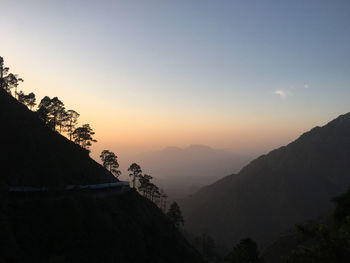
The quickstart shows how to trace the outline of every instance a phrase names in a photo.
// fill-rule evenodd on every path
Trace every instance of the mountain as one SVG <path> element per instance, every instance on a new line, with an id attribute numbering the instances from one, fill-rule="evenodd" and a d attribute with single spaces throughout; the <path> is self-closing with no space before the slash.
<path id="1" fill-rule="evenodd" d="M 140 195 L 132 189 L 124 192 L 117 192 L 110 190 L 97 190 L 63 191 L 61 187 L 68 184 L 91 184 L 112 181 L 112 175 L 89 157 L 89 153 L 56 132 L 51 131 L 40 121 L 35 113 L 30 111 L 8 94 L 0 89 L 0 118 L 1 126 L 0 133 L 2 140 L 1 150 L 2 154 L 0 170 L 0 262 L 102 262 L 203 262 L 200 255 L 185 239 L 174 225 L 154 203 Z M 34 193 L 19 193 L 7 191 L 7 186 L 46 186 L 50 191 Z"/>
<path id="2" fill-rule="evenodd" d="M 114 180 L 114 176 L 107 171 L 99 164 L 89 157 L 89 152 L 57 133 L 52 131 L 46 127 L 38 117 L 36 113 L 28 110 L 27 107 L 17 102 L 17 100 L 8 94 L 2 89 L 0 89 L 0 122 L 1 124 L 0 135 L 3 140 L 1 148 L 2 156 L 2 167 L 4 179 L 8 185 L 22 185 L 48 186 L 57 187 L 62 185 L 77 184 L 88 184 L 108 182 Z"/>
<path id="3" fill-rule="evenodd" d="M 230 248 L 242 238 L 249 237 L 254 239 L 262 245 L 290 227 L 299 222 L 317 217 L 332 208 L 331 198 L 345 191 L 350 182 L 350 112 L 337 118 L 323 127 L 316 127 L 285 147 L 280 148 L 258 158 L 245 167 L 238 173 L 227 176 L 211 185 L 203 188 L 193 195 L 185 199 L 181 203 L 185 217 L 187 230 L 194 233 L 206 232 L 218 241 Z"/>
<path id="4" fill-rule="evenodd" d="M 162 150 L 142 153 L 132 157 L 139 164 L 146 173 L 150 173 L 155 178 L 155 182 L 165 190 L 171 198 L 181 198 L 193 193 L 202 187 L 208 185 L 229 174 L 233 171 L 238 171 L 251 160 L 251 156 L 240 155 L 226 150 L 216 149 L 203 145 L 191 145 L 185 148 L 171 147 L 167 147 Z"/>

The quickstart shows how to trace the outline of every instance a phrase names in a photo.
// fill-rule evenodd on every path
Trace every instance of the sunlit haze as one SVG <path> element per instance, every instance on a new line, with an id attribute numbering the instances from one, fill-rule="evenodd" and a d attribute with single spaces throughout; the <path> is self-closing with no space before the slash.
<path id="1" fill-rule="evenodd" d="M 1 0 L 0 5 L 0 18 L 1 30 L 0 53 L 12 71 L 24 79 L 20 88 L 25 92 L 35 92 L 39 100 L 46 95 L 59 97 L 68 109 L 73 109 L 80 113 L 80 123 L 90 123 L 96 134 L 97 143 L 92 146 L 92 156 L 96 159 L 102 149 L 110 149 L 120 156 L 172 146 L 185 147 L 191 144 L 201 144 L 223 149 L 230 149 L 238 153 L 259 154 L 290 142 L 306 131 L 349 111 L 350 85 L 350 5 L 349 1 L 269 1 L 48 1 L 13 1 Z"/>

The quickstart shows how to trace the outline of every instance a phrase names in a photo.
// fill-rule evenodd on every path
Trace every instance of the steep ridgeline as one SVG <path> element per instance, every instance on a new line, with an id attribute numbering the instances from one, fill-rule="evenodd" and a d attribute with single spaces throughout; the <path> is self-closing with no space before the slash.
<path id="1" fill-rule="evenodd" d="M 15 99 L 0 88 L 0 121 L 1 125 L 0 134 L 2 141 L 1 145 L 2 165 L 1 179 L 5 181 L 9 185 L 46 186 L 56 187 L 73 184 L 90 184 L 108 182 L 115 180 L 113 175 L 111 174 L 99 164 L 90 158 L 88 152 L 58 133 L 47 128 L 38 117 L 36 113 L 29 110 Z"/>
<path id="2" fill-rule="evenodd" d="M 44 126 L 35 113 L 30 111 L 5 92 L 0 89 L 0 134 L 2 139 L 1 150 L 2 154 L 0 178 L 0 262 L 26 262 L 30 263 L 51 262 L 123 262 L 202 262 L 200 255 L 190 246 L 177 229 L 156 205 L 133 190 L 120 194 L 113 194 L 113 191 L 91 194 L 87 191 L 71 191 L 67 192 L 53 191 L 33 193 L 19 193 L 6 191 L 8 185 L 44 186 L 53 189 L 72 184 L 84 185 L 111 181 L 112 175 L 100 165 L 90 158 L 87 151 Z"/>
<path id="3" fill-rule="evenodd" d="M 205 232 L 211 235 L 219 242 L 230 248 L 241 238 L 250 237 L 256 240 L 262 245 L 295 224 L 304 220 L 314 218 L 318 216 L 332 208 L 331 198 L 343 192 L 350 183 L 350 113 L 339 117 L 323 127 L 317 127 L 306 133 L 286 147 L 282 147 L 258 158 L 245 167 L 236 175 L 230 175 L 207 187 L 203 188 L 195 194 L 184 200 L 181 204 L 184 213 L 187 228 L 190 232 L 197 233 Z"/>

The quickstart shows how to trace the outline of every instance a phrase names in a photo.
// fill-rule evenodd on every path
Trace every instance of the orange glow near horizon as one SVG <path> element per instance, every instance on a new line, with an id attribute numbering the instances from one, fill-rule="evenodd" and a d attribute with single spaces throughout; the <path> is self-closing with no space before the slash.
<path id="1" fill-rule="evenodd" d="M 56 64 L 49 64 L 48 58 L 43 57 L 35 60 L 35 54 L 24 59 L 21 53 L 9 53 L 5 58 L 6 65 L 15 73 L 24 79 L 24 83 L 18 88 L 27 93 L 33 91 L 37 96 L 37 103 L 46 95 L 52 97 L 57 96 L 64 102 L 67 109 L 75 109 L 80 115 L 79 124 L 89 123 L 95 132 L 98 142 L 92 146 L 92 157 L 97 160 L 101 150 L 110 149 L 119 155 L 135 153 L 163 148 L 167 146 L 185 147 L 191 144 L 201 144 L 216 148 L 229 148 L 238 153 L 261 154 L 290 142 L 316 125 L 323 125 L 329 120 L 337 116 L 329 112 L 323 115 L 316 111 L 305 112 L 298 104 L 293 108 L 287 101 L 279 100 L 272 103 L 270 97 L 265 103 L 259 95 L 253 96 L 250 101 L 245 95 L 230 102 L 228 98 L 223 97 L 221 102 L 213 99 L 199 96 L 196 100 L 188 101 L 186 97 L 176 93 L 176 86 L 170 87 L 170 91 L 163 94 L 161 90 L 155 91 L 148 91 L 150 84 L 144 84 L 124 77 L 101 80 L 100 76 L 94 74 L 91 68 L 86 76 L 86 68 L 78 69 L 74 63 L 70 66 L 62 61 Z M 49 65 L 48 74 L 41 74 L 42 69 Z M 178 96 L 173 98 L 174 94 Z"/>

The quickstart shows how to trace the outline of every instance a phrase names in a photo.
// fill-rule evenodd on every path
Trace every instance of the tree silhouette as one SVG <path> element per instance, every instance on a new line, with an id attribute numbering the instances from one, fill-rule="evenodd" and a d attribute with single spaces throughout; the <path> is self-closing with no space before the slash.
<path id="1" fill-rule="evenodd" d="M 49 106 L 50 108 L 51 101 L 50 97 L 46 96 L 40 101 L 40 102 L 38 106 L 37 114 L 38 113 L 40 119 L 47 125 L 52 129 L 52 127 L 50 127 L 50 116 L 49 118 L 50 111 Z"/>
<path id="2" fill-rule="evenodd" d="M 20 82 L 23 82 L 23 79 L 19 78 L 18 79 L 18 75 L 11 73 L 9 73 L 9 68 L 4 66 L 4 61 L 3 57 L 0 56 L 0 88 L 1 88 L 5 90 L 9 93 L 12 94 L 11 91 L 11 89 L 15 88 L 15 96 L 17 92 L 17 90 L 16 90 Z"/>
<path id="3" fill-rule="evenodd" d="M 128 171 L 132 172 L 128 176 L 132 178 L 133 188 L 135 188 L 136 179 L 140 177 L 142 175 L 142 171 L 141 168 L 138 164 L 134 163 L 132 163 L 128 169 Z"/>
<path id="4" fill-rule="evenodd" d="M 66 122 L 65 127 L 67 132 L 69 136 L 69 139 L 72 140 L 72 136 L 75 129 L 76 124 L 77 125 L 80 114 L 73 110 L 68 110 L 66 113 Z"/>
<path id="5" fill-rule="evenodd" d="M 147 174 L 142 175 L 141 173 L 137 176 L 139 184 L 138 189 L 138 190 L 143 196 L 148 198 L 156 204 L 161 208 L 162 204 L 164 207 L 164 205 L 161 198 L 165 198 L 165 202 L 166 202 L 166 198 L 167 196 L 163 190 L 161 191 L 158 186 L 152 183 L 151 181 L 153 177 Z"/>
<path id="6" fill-rule="evenodd" d="M 172 222 L 173 222 L 176 227 L 179 227 L 181 223 L 183 225 L 184 225 L 184 221 L 180 208 L 176 202 L 173 202 L 170 206 L 169 211 L 168 209 L 167 215 Z"/>
<path id="7" fill-rule="evenodd" d="M 30 109 L 32 110 L 33 108 L 36 104 L 36 98 L 34 93 L 33 92 L 29 93 L 28 95 L 26 95 L 25 99 L 25 103 L 29 108 Z"/>
<path id="8" fill-rule="evenodd" d="M 160 189 L 160 199 L 159 206 L 162 210 L 165 213 L 167 205 L 167 200 L 168 196 L 163 189 Z"/>
<path id="9" fill-rule="evenodd" d="M 117 178 L 122 173 L 117 169 L 119 168 L 119 164 L 117 160 L 117 156 L 112 152 L 108 150 L 103 150 L 100 155 L 100 157 L 103 163 L 103 166 L 108 170 Z"/>
<path id="10" fill-rule="evenodd" d="M 52 100 L 47 96 L 45 96 L 41 101 L 39 105 L 38 112 L 39 116 L 52 130 L 56 131 L 56 127 L 59 127 L 61 131 L 65 121 L 66 121 L 66 115 L 65 108 L 63 102 L 56 97 L 55 96 Z"/>
<path id="11" fill-rule="evenodd" d="M 160 197 L 160 193 L 159 189 L 155 184 L 151 183 L 149 183 L 148 188 L 148 196 L 151 201 L 154 201 L 159 199 Z"/>
<path id="12" fill-rule="evenodd" d="M 61 130 L 66 117 L 65 110 L 65 108 L 63 102 L 61 101 L 56 97 L 54 97 L 51 101 L 50 107 L 49 108 L 51 116 L 52 125 L 54 130 L 56 130 L 56 127 L 60 127 Z"/>
<path id="13" fill-rule="evenodd" d="M 242 239 L 232 250 L 225 258 L 225 262 L 234 263 L 262 263 L 263 261 L 259 257 L 259 250 L 258 252 L 257 244 L 251 239 L 249 238 L 245 238 L 247 239 Z"/>
<path id="14" fill-rule="evenodd" d="M 83 148 L 88 149 L 92 144 L 92 142 L 96 142 L 98 141 L 94 139 L 91 137 L 95 134 L 89 124 L 85 124 L 75 129 L 72 135 L 74 142 L 81 146 Z"/>
<path id="15" fill-rule="evenodd" d="M 203 234 L 194 238 L 194 244 L 195 246 L 198 250 L 208 262 L 221 262 L 219 254 L 216 251 L 216 246 L 215 241 L 212 237 L 205 233 L 203 233 Z"/>
<path id="16" fill-rule="evenodd" d="M 34 93 L 32 92 L 27 95 L 24 94 L 23 91 L 21 91 L 17 93 L 17 100 L 28 107 L 31 111 L 36 104 L 36 98 Z"/>
<path id="17" fill-rule="evenodd" d="M 139 187 L 138 188 L 139 192 L 141 192 L 143 196 L 147 197 L 149 185 L 152 183 L 150 182 L 153 177 L 149 175 L 145 174 L 143 175 L 139 175 L 138 179 L 139 183 Z"/>
<path id="18" fill-rule="evenodd" d="M 23 91 L 19 91 L 21 92 L 16 93 L 17 97 L 17 99 L 20 103 L 25 104 L 25 93 L 24 95 Z"/>
<path id="19" fill-rule="evenodd" d="M 332 199 L 336 206 L 334 212 L 324 219 L 319 219 L 296 225 L 296 235 L 295 235 L 298 245 L 286 258 L 286 263 L 328 263 L 332 262 L 341 263 L 345 263 L 349 262 L 350 254 L 350 192 L 350 188 L 348 191 L 343 194 Z"/>

